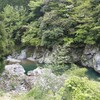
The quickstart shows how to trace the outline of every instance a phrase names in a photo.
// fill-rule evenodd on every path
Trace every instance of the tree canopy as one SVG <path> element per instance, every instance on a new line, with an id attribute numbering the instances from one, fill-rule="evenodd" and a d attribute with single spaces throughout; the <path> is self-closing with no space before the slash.
<path id="1" fill-rule="evenodd" d="M 13 0 L 8 3 L 5 0 L 1 2 L 7 6 L 2 8 L 4 9 L 2 11 L 1 9 L 0 15 L 3 18 L 0 25 L 0 34 L 2 34 L 2 38 L 0 44 L 0 49 L 1 52 L 3 48 L 9 49 L 12 43 L 12 46 L 19 44 L 23 46 L 28 46 L 26 45 L 35 46 L 42 46 L 51 47 L 55 45 L 72 44 L 80 43 L 83 44 L 96 44 L 100 43 L 99 38 L 100 40 L 100 0 L 37 0 L 39 1 L 34 0 L 30 0 L 29 3 L 25 3 L 28 1 L 22 0 L 21 1 L 17 0 L 14 2 Z"/>

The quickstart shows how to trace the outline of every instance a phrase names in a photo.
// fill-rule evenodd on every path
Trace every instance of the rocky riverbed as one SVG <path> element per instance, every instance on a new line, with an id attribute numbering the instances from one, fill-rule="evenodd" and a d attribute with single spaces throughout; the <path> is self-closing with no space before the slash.
<path id="1" fill-rule="evenodd" d="M 30 48 L 32 49 L 28 48 L 23 50 L 18 54 L 17 52 L 13 52 L 12 55 L 11 55 L 7 57 L 7 61 L 13 62 L 14 63 L 18 62 L 18 63 L 22 61 L 20 60 L 26 59 L 30 61 L 31 61 L 39 63 L 49 63 L 47 64 L 54 63 L 60 64 L 63 63 L 79 63 L 83 66 L 88 67 L 92 67 L 96 72 L 100 73 L 100 50 L 99 46 L 91 45 L 86 45 L 85 47 L 83 46 L 78 47 L 74 46 L 70 46 L 66 45 L 68 46 L 54 46 L 52 49 L 52 50 L 47 49 L 42 47 L 34 48 Z"/>

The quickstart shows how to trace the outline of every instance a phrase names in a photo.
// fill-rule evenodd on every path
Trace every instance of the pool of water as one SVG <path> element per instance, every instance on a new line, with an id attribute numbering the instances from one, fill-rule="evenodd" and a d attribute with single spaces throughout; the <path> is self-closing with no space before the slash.
<path id="1" fill-rule="evenodd" d="M 38 67 L 42 67 L 46 64 L 39 64 L 39 63 L 27 60 L 21 60 L 20 65 L 22 65 L 25 70 L 25 74 L 27 74 L 27 72 L 35 69 Z M 5 62 L 5 63 L 10 65 L 11 64 L 17 64 L 15 62 L 11 63 L 13 62 Z"/>
<path id="2" fill-rule="evenodd" d="M 42 67 L 43 65 L 44 64 L 39 64 L 36 62 L 31 61 L 27 60 L 22 60 L 20 64 L 22 65 L 25 70 L 26 75 L 28 71 L 36 69 L 38 67 Z"/>

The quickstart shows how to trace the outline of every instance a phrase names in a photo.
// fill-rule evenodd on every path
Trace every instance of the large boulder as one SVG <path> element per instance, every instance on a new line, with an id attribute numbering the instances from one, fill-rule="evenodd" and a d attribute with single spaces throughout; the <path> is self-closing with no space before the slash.
<path id="1" fill-rule="evenodd" d="M 53 73 L 52 72 L 51 70 L 47 68 L 42 68 L 44 69 L 40 68 L 36 68 L 35 70 L 31 71 L 30 71 L 26 74 L 28 75 L 26 79 L 25 80 L 28 85 L 26 86 L 29 86 L 31 88 L 36 85 L 38 85 L 45 89 L 51 89 L 53 91 L 57 91 L 63 84 L 66 78 L 67 77 L 63 75 L 61 76 L 57 76 Z"/>
<path id="2" fill-rule="evenodd" d="M 26 55 L 26 49 L 22 50 L 20 54 L 17 58 L 23 60 L 24 58 L 25 60 L 27 56 Z"/>
<path id="3" fill-rule="evenodd" d="M 100 52 L 96 54 L 93 58 L 93 64 L 94 70 L 100 73 Z"/>
<path id="4" fill-rule="evenodd" d="M 0 78 L 0 89 L 1 89 L 8 92 L 11 91 L 19 92 L 22 91 L 27 91 L 27 87 L 26 89 L 24 80 L 26 76 L 24 73 L 25 73 L 25 71 L 21 65 L 19 64 L 14 64 L 10 65 L 6 65 L 5 68 L 5 69 Z"/>
<path id="5" fill-rule="evenodd" d="M 22 76 L 25 75 L 25 73 L 24 75 L 25 71 L 23 67 L 24 66 L 21 66 L 18 62 L 17 64 L 7 65 L 5 67 L 5 72 L 9 74 L 8 75 L 14 76 L 14 75 L 18 76 Z"/>
<path id="6" fill-rule="evenodd" d="M 86 46 L 82 55 L 81 60 L 81 64 L 84 66 L 91 67 L 96 71 L 100 73 L 100 58 L 99 47 L 98 47 L 94 45 L 86 45 Z"/>
<path id="7" fill-rule="evenodd" d="M 26 59 L 27 56 L 26 53 L 27 50 L 26 49 L 22 50 L 20 54 L 18 54 L 18 53 L 14 51 L 12 54 L 7 57 L 6 61 L 13 63 L 20 63 L 22 59 L 23 60 Z"/>

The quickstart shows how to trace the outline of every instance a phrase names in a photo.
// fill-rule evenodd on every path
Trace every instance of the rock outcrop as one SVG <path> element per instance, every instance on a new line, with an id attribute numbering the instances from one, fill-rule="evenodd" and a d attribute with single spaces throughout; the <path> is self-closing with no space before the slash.
<path id="1" fill-rule="evenodd" d="M 47 68 L 37 68 L 34 70 L 28 72 L 27 75 L 23 73 L 25 73 L 25 71 L 21 65 L 19 64 L 13 64 L 11 65 L 7 65 L 6 64 L 5 69 L 0 78 L 0 89 L 5 91 L 8 92 L 15 91 L 13 92 L 17 93 L 25 91 L 23 92 L 27 91 L 26 92 L 33 88 L 33 87 L 38 85 L 45 89 L 52 89 L 53 91 L 57 91 L 63 84 L 66 78 L 65 76 L 57 76 L 54 74 L 53 74 L 51 70 Z"/>
<path id="2" fill-rule="evenodd" d="M 91 67 L 96 71 L 99 73 L 100 73 L 100 52 L 99 47 L 92 45 L 87 45 L 85 48 L 81 58 L 81 62 L 83 66 Z"/>
<path id="3" fill-rule="evenodd" d="M 54 53 L 53 51 L 53 61 L 59 64 L 64 63 L 79 63 L 84 66 L 88 67 L 92 67 L 96 72 L 100 73 L 100 50 L 98 46 L 92 45 L 86 45 L 85 48 L 81 46 L 81 47 L 73 45 L 74 46 L 59 46 L 55 51 Z"/>
<path id="4" fill-rule="evenodd" d="M 27 91 L 26 87 L 25 89 L 25 84 L 24 80 L 26 76 L 24 73 L 25 73 L 25 71 L 21 65 L 19 64 L 14 64 L 10 65 L 6 65 L 5 68 L 5 69 L 0 78 L 0 89 L 1 89 L 8 92 L 11 91 L 19 92 L 22 91 Z"/>
<path id="5" fill-rule="evenodd" d="M 57 76 L 53 73 L 52 72 L 50 69 L 46 68 L 40 69 L 42 68 L 38 68 L 32 71 L 30 71 L 26 74 L 28 75 L 26 79 L 26 83 L 27 82 L 29 86 L 33 86 L 38 84 L 40 86 L 45 89 L 49 89 L 53 91 L 55 91 L 59 90 L 59 89 L 63 84 L 66 78 L 64 75 L 60 76 Z"/>
<path id="6" fill-rule="evenodd" d="M 17 77 L 21 76 L 24 76 L 25 74 L 24 75 L 25 71 L 22 66 L 18 63 L 17 64 L 7 65 L 5 67 L 5 72 L 9 74 L 11 76 L 19 76 Z"/>
<path id="7" fill-rule="evenodd" d="M 26 59 L 27 55 L 26 54 L 26 49 L 25 49 L 23 50 L 22 50 L 20 54 L 17 58 L 18 59 L 22 59 L 20 60 Z"/>
<path id="8" fill-rule="evenodd" d="M 9 55 L 6 60 L 7 61 L 13 63 L 20 63 L 22 61 L 17 59 L 16 59 Z"/>
<path id="9" fill-rule="evenodd" d="M 73 45 L 73 47 L 66 45 L 65 46 L 61 46 L 57 47 L 57 48 L 53 53 L 54 56 L 52 57 L 54 57 L 53 62 L 55 62 L 59 64 L 64 63 L 74 63 L 80 61 L 81 56 L 83 51 L 82 49 L 78 49 L 78 47 L 74 47 Z"/>
<path id="10" fill-rule="evenodd" d="M 25 48 L 24 51 L 23 49 L 19 55 L 17 52 L 13 52 L 12 55 L 9 55 L 6 60 L 7 61 L 13 63 L 20 63 L 22 59 L 23 60 L 27 58 L 26 52 L 27 50 Z"/>
<path id="11" fill-rule="evenodd" d="M 93 58 L 93 64 L 94 70 L 100 73 L 100 52 L 96 54 Z"/>

